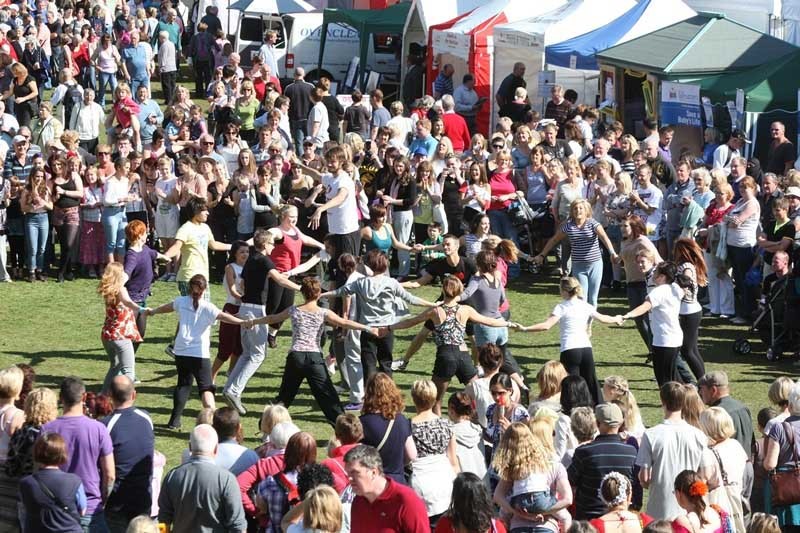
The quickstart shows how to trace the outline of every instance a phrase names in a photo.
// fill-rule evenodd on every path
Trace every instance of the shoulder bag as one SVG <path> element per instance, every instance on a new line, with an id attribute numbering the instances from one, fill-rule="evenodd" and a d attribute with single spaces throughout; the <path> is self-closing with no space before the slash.
<path id="1" fill-rule="evenodd" d="M 792 450 L 792 457 L 793 465 L 790 464 L 782 469 L 776 469 L 770 473 L 770 481 L 773 506 L 786 506 L 800 503 L 800 464 L 798 457 L 796 446 L 794 429 L 791 424 L 786 421 L 782 424 L 786 438 Z"/>
<path id="2" fill-rule="evenodd" d="M 729 482 L 728 477 L 717 450 L 709 448 L 715 457 L 719 468 L 719 475 L 723 483 L 709 493 L 709 503 L 718 505 L 726 511 L 734 526 L 735 531 L 740 532 L 746 531 L 744 521 L 743 504 L 741 491 L 741 487 L 737 485 L 733 485 Z"/>

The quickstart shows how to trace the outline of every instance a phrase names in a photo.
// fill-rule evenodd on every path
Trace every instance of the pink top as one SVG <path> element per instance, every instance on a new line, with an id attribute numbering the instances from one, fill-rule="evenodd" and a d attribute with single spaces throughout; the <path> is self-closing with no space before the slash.
<path id="1" fill-rule="evenodd" d="M 489 181 L 492 196 L 500 196 L 510 194 L 516 192 L 516 188 L 513 182 L 511 170 L 506 172 L 494 172 Z M 504 201 L 492 201 L 489 206 L 488 210 L 502 210 L 509 206 L 511 202 L 509 199 Z"/>
<path id="2" fill-rule="evenodd" d="M 122 128 L 127 128 L 131 127 L 132 120 L 131 119 L 132 115 L 138 115 L 140 108 L 139 104 L 129 97 L 125 97 L 114 103 L 113 110 L 116 118 Z"/>

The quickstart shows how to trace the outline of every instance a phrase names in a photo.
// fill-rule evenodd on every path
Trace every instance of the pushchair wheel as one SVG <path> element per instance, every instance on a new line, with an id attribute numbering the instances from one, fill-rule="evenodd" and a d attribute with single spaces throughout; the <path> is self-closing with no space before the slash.
<path id="1" fill-rule="evenodd" d="M 780 351 L 775 350 L 771 347 L 769 348 L 768 348 L 766 353 L 766 357 L 768 361 L 776 361 L 780 359 L 781 355 Z"/>
<path id="2" fill-rule="evenodd" d="M 734 343 L 733 349 L 736 354 L 743 355 L 749 355 L 752 351 L 752 346 L 750 342 L 746 339 L 737 339 Z"/>

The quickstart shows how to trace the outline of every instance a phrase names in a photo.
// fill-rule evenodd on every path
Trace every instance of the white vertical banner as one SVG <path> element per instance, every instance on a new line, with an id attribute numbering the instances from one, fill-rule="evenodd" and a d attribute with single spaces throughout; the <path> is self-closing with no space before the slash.
<path id="1" fill-rule="evenodd" d="M 702 106 L 704 113 L 707 127 L 714 127 L 713 107 L 709 98 L 707 97 L 702 97 L 701 100 Z"/>
<path id="2" fill-rule="evenodd" d="M 743 120 L 744 110 L 745 94 L 743 89 L 737 89 L 736 94 L 736 106 L 737 118 L 735 126 L 738 128 L 742 128 L 743 124 L 742 125 Z"/>

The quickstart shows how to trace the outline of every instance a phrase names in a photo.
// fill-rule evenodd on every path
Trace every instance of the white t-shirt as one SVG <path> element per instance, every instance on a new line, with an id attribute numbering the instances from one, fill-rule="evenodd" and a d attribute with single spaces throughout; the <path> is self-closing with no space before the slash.
<path id="1" fill-rule="evenodd" d="M 708 438 L 698 429 L 683 421 L 675 422 L 665 421 L 645 431 L 635 463 L 641 467 L 648 467 L 651 471 L 651 479 L 646 513 L 656 519 L 672 520 L 677 515 L 685 513 L 678 504 L 673 493 L 674 481 L 678 474 L 684 470 L 698 470 L 705 465 L 703 458 L 703 450 L 707 447 Z"/>
<path id="2" fill-rule="evenodd" d="M 221 311 L 215 305 L 200 298 L 196 311 L 193 306 L 193 299 L 189 296 L 180 296 L 174 300 L 173 307 L 179 318 L 178 332 L 175 339 L 174 348 L 175 355 L 202 358 L 210 358 L 210 327 L 215 321 Z"/>
<path id="3" fill-rule="evenodd" d="M 647 234 L 651 241 L 656 241 L 660 239 L 658 228 L 663 216 L 663 195 L 662 191 L 651 183 L 647 188 L 638 188 L 637 193 L 642 201 L 649 206 L 657 208 L 649 215 L 642 209 L 636 209 L 635 214 L 644 220 L 647 230 Z"/>
<path id="4" fill-rule="evenodd" d="M 590 318 L 595 317 L 597 313 L 594 307 L 589 304 L 584 300 L 577 298 L 563 301 L 554 307 L 551 315 L 559 318 L 560 334 L 560 352 L 572 349 L 591 347 L 591 342 L 587 330 Z"/>
<path id="5" fill-rule="evenodd" d="M 680 327 L 679 318 L 680 304 L 685 291 L 675 283 L 656 286 L 646 297 L 651 303 L 650 319 L 653 335 L 653 346 L 660 347 L 681 347 L 683 340 L 683 333 Z"/>
<path id="6" fill-rule="evenodd" d="M 308 129 L 307 134 L 313 137 L 316 147 L 322 147 L 324 143 L 330 140 L 329 133 L 329 121 L 327 109 L 324 104 L 320 101 L 313 106 L 309 113 L 307 127 Z M 319 122 L 319 128 L 315 137 L 313 134 L 313 125 L 315 122 Z"/>
<path id="7" fill-rule="evenodd" d="M 329 174 L 322 175 L 322 183 L 325 188 L 326 194 L 326 201 L 329 201 L 337 195 L 340 189 L 346 189 L 348 193 L 344 202 L 337 206 L 327 210 L 329 233 L 337 235 L 342 235 L 351 233 L 359 229 L 355 191 L 355 183 L 346 172 L 341 172 L 336 176 Z"/>

